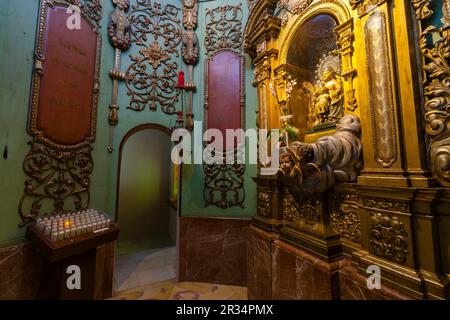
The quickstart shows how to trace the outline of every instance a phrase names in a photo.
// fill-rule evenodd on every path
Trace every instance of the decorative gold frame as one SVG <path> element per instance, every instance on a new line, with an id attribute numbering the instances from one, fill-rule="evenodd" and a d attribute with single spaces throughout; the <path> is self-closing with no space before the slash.
<path id="1" fill-rule="evenodd" d="M 221 53 L 226 52 L 230 53 L 239 58 L 240 62 L 240 127 L 245 130 L 245 58 L 242 52 L 242 41 L 243 35 L 241 30 L 243 14 L 242 8 L 242 4 L 236 6 L 226 5 L 206 10 L 206 17 L 210 17 L 211 22 L 207 20 L 205 41 L 206 53 L 206 58 L 204 64 L 204 113 L 203 126 L 204 130 L 208 130 L 209 92 L 209 62 Z M 226 209 L 235 206 L 244 207 L 245 195 L 244 183 L 245 165 L 239 164 L 205 165 L 203 169 L 204 175 L 204 189 L 203 191 L 205 206 L 214 205 L 222 209 Z M 232 181 L 231 186 L 225 190 L 221 186 L 223 181 Z M 222 24 L 222 30 L 211 32 L 217 24 Z M 233 193 L 233 200 L 228 200 L 228 193 Z M 220 196 L 217 200 L 213 196 L 220 192 Z M 213 19 L 219 16 L 219 19 Z"/>
<path id="2" fill-rule="evenodd" d="M 97 38 L 93 96 L 92 103 L 91 126 L 91 131 L 89 136 L 83 142 L 73 145 L 63 145 L 55 142 L 44 136 L 43 132 L 37 129 L 37 117 L 39 105 L 40 89 L 41 79 L 43 75 L 43 68 L 45 61 L 44 51 L 46 28 L 47 14 L 48 8 L 54 8 L 55 6 L 66 7 L 73 5 L 70 1 L 64 0 L 41 0 L 39 12 L 39 20 L 36 38 L 35 53 L 35 60 L 32 78 L 32 86 L 29 115 L 28 133 L 33 136 L 34 140 L 52 148 L 62 151 L 73 151 L 87 146 L 94 142 L 96 135 L 97 117 L 98 101 L 100 86 L 100 66 L 102 39 L 99 22 L 101 18 L 101 14 L 91 16 L 87 14 L 85 10 L 81 9 L 80 14 L 92 27 L 97 34 Z M 100 4 L 94 1 L 93 7 L 101 12 L 102 8 Z"/>

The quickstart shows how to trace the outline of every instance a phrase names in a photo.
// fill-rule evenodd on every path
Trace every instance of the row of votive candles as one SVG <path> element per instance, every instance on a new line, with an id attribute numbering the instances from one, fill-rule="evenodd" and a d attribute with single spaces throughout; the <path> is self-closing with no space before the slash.
<path id="1" fill-rule="evenodd" d="M 105 214 L 93 209 L 89 209 L 66 214 L 56 215 L 36 219 L 37 228 L 43 232 L 46 236 L 50 238 L 52 242 L 68 239 L 79 235 L 107 228 L 111 225 L 111 218 Z"/>

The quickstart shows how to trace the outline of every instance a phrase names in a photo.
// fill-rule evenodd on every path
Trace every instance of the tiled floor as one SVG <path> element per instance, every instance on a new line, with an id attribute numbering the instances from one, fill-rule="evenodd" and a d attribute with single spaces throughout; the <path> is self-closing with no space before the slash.
<path id="1" fill-rule="evenodd" d="M 169 280 L 163 282 L 149 285 L 119 293 L 110 300 L 247 300 L 247 289 L 244 287 L 240 287 L 224 285 L 206 284 L 202 283 L 188 282 L 176 283 L 175 280 Z"/>
<path id="2" fill-rule="evenodd" d="M 175 279 L 176 277 L 176 247 L 168 247 L 168 248 L 149 250 L 132 254 L 120 256 L 116 257 L 115 286 L 115 296 L 112 300 L 247 300 L 247 289 L 243 287 L 187 282 L 177 283 Z"/>
<path id="3" fill-rule="evenodd" d="M 176 278 L 176 247 L 168 247 L 170 248 L 157 249 L 145 251 L 123 256 L 119 256 L 116 258 L 115 275 L 115 291 L 120 292 L 147 285 L 161 282 Z"/>

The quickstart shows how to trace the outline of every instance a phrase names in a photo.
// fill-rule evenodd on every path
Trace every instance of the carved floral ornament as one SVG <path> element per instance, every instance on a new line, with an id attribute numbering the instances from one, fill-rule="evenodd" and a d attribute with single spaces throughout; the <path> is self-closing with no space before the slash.
<path id="1" fill-rule="evenodd" d="M 295 15 L 299 14 L 305 10 L 310 4 L 313 0 L 279 0 L 278 4 L 280 11 L 281 26 L 285 28 L 288 23 L 290 15 Z"/>
<path id="2" fill-rule="evenodd" d="M 419 42 L 419 47 L 422 54 L 422 67 L 424 74 L 424 98 L 425 122 L 426 130 L 429 140 L 430 163 L 434 177 L 444 186 L 450 187 L 450 89 L 450 66 L 449 62 L 450 56 L 450 0 L 442 0 L 442 26 L 426 25 L 425 21 L 427 21 L 436 14 L 430 8 L 431 0 L 410 0 L 415 10 L 420 29 Z"/>
<path id="3" fill-rule="evenodd" d="M 235 6 L 228 5 L 206 10 L 206 30 L 205 45 L 208 56 L 209 56 L 222 49 L 226 49 L 235 51 L 241 54 L 242 48 L 242 21 L 243 17 L 242 4 Z"/>
<path id="4" fill-rule="evenodd" d="M 361 241 L 360 218 L 359 220 L 358 206 L 359 196 L 355 193 L 333 192 L 329 199 L 330 215 L 330 224 L 335 232 L 339 233 L 342 237 L 358 243 Z"/>
<path id="5" fill-rule="evenodd" d="M 404 264 L 407 262 L 408 254 L 408 235 L 405 229 L 405 225 L 399 218 L 385 214 L 379 213 L 370 213 L 370 249 L 372 253 L 380 257 L 400 264 Z"/>
<path id="6" fill-rule="evenodd" d="M 126 72 L 126 86 L 131 100 L 128 110 L 141 111 L 147 107 L 154 112 L 160 107 L 165 114 L 175 114 L 175 104 L 179 99 L 180 91 L 177 87 L 177 72 L 179 68 L 178 57 L 180 56 L 179 47 L 182 37 L 179 15 L 180 9 L 170 4 L 165 5 L 147 0 L 137 0 L 131 9 L 128 16 L 132 43 L 140 48 L 137 54 L 130 55 L 131 63 Z"/>
<path id="7" fill-rule="evenodd" d="M 183 0 L 183 26 L 187 29 L 195 29 L 197 25 L 198 21 L 198 15 L 197 13 L 198 9 L 197 0 Z"/>

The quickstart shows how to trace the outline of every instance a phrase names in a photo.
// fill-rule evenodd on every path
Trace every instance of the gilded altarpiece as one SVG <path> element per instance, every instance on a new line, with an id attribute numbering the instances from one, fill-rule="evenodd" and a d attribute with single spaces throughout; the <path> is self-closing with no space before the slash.
<path id="1" fill-rule="evenodd" d="M 281 140 L 280 167 L 278 174 L 273 176 L 259 175 L 254 179 L 258 186 L 258 212 L 253 221 L 253 227 L 270 232 L 276 243 L 286 249 L 286 243 L 329 262 L 346 258 L 360 275 L 365 276 L 367 267 L 374 265 L 381 267 L 383 285 L 398 292 L 393 295 L 384 290 L 387 298 L 410 297 L 424 299 L 448 299 L 449 259 L 445 251 L 449 244 L 448 233 L 450 205 L 450 193 L 447 188 L 449 164 L 448 137 L 448 50 L 450 1 L 349 0 L 287 1 L 261 0 L 253 4 L 245 33 L 245 48 L 255 64 L 254 76 L 259 98 L 258 123 L 261 128 L 276 128 L 295 134 Z M 342 101 L 342 115 L 333 125 L 324 125 L 324 112 L 337 105 Z M 341 138 L 355 145 L 340 159 L 337 143 Z M 342 132 L 355 127 L 349 123 L 361 125 L 351 138 Z M 315 30 L 331 30 L 325 42 Z M 321 69 L 320 62 L 335 59 L 337 68 L 329 68 L 329 61 Z M 345 177 L 340 175 L 343 167 L 352 168 Z M 335 168 L 331 176 L 324 173 L 328 168 Z M 313 21 L 322 28 L 308 28 Z M 323 150 L 333 151 L 321 158 Z M 333 18 L 320 21 L 320 16 Z"/>

